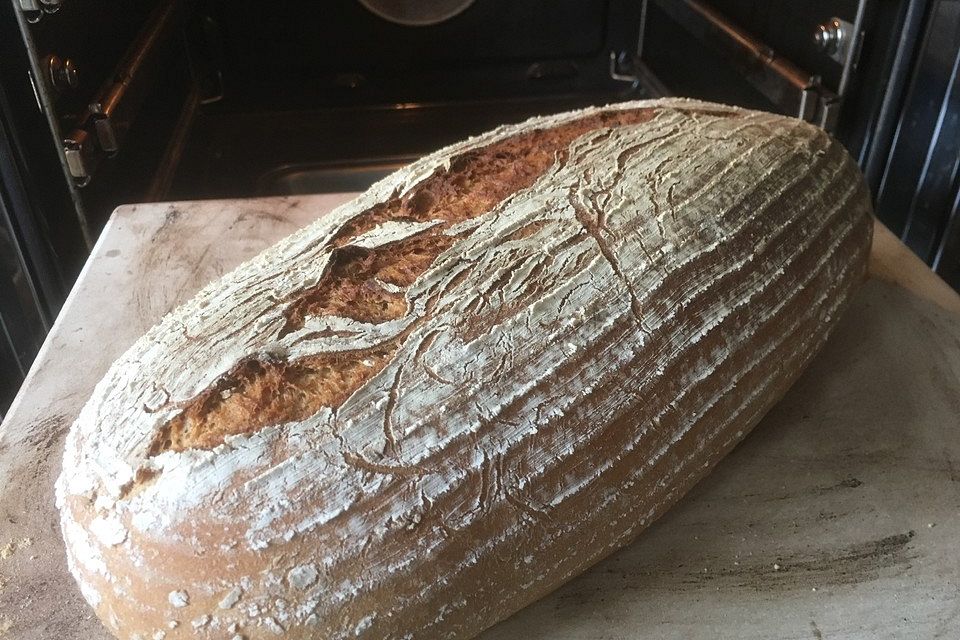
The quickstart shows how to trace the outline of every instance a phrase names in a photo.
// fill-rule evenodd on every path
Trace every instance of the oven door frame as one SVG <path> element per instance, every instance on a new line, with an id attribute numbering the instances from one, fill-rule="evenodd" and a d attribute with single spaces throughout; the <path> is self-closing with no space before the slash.
<path id="1" fill-rule="evenodd" d="M 83 264 L 90 247 L 59 156 L 55 136 L 36 90 L 35 68 L 21 30 L 22 15 L 14 2 L 0 2 L 0 85 L 0 251 L 0 368 L 0 414 L 4 413 L 31 364 Z"/>

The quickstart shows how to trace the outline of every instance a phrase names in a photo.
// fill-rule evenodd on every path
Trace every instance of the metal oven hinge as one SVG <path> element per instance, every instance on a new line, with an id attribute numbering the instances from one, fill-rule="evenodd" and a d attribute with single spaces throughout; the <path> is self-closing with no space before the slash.
<path id="1" fill-rule="evenodd" d="M 77 125 L 63 141 L 63 147 L 69 171 L 79 187 L 88 184 L 102 161 L 118 152 L 129 129 L 154 81 L 177 22 L 175 18 L 179 15 L 180 0 L 169 0 L 151 16 L 147 25 L 130 48 L 116 71 L 98 93 L 79 120 Z"/>

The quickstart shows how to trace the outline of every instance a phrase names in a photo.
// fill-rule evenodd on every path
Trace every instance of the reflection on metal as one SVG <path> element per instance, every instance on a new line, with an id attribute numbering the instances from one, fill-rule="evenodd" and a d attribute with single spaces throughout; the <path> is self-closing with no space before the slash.
<path id="1" fill-rule="evenodd" d="M 876 199 L 876 215 L 948 283 L 960 291 L 960 157 L 956 151 L 960 146 L 960 32 L 956 28 L 960 21 L 960 3 L 956 0 L 937 0 L 928 5 L 926 23 L 916 51 L 912 75 L 899 112 L 895 135 L 887 157 Z"/>
<path id="2" fill-rule="evenodd" d="M 637 56 L 624 52 L 618 52 L 611 51 L 609 55 L 609 65 L 608 72 L 611 79 L 629 84 L 624 93 L 631 93 L 642 87 L 647 90 L 652 97 L 664 97 L 672 95 L 666 87 L 646 66 Z"/>
<path id="3" fill-rule="evenodd" d="M 827 54 L 837 62 L 844 63 L 850 51 L 850 43 L 852 39 L 853 24 L 834 16 L 828 21 L 817 26 L 814 35 L 814 42 L 821 51 Z"/>
<path id="4" fill-rule="evenodd" d="M 378 161 L 363 161 L 352 163 L 326 163 L 286 165 L 270 171 L 257 179 L 257 193 L 264 195 L 292 195 L 308 193 L 331 193 L 364 191 L 374 183 L 415 160 L 415 157 L 399 157 Z"/>
<path id="5" fill-rule="evenodd" d="M 831 132 L 835 130 L 839 119 L 841 105 L 841 101 L 839 97 L 835 97 L 832 99 L 823 101 L 820 106 L 820 112 L 817 124 L 827 131 Z"/>
<path id="6" fill-rule="evenodd" d="M 858 0 L 857 12 L 853 23 L 850 27 L 846 55 L 842 61 L 843 69 L 842 75 L 837 89 L 837 93 L 841 99 L 845 96 L 854 71 L 858 64 L 864 38 L 864 21 L 869 0 Z"/>
<path id="7" fill-rule="evenodd" d="M 626 51 L 610 51 L 609 58 L 608 74 L 610 78 L 617 81 L 630 83 L 627 93 L 635 91 L 641 86 L 649 90 L 653 96 L 664 97 L 671 94 L 666 87 L 647 67 L 642 60 L 647 20 L 648 0 L 641 0 L 641 6 L 636 51 L 631 53 Z"/>
<path id="8" fill-rule="evenodd" d="M 639 77 L 630 69 L 626 68 L 627 64 L 632 66 L 633 62 L 627 52 L 618 52 L 611 51 L 609 55 L 609 75 L 611 79 L 619 81 L 632 83 L 632 88 L 635 88 L 639 83 Z"/>
<path id="9" fill-rule="evenodd" d="M 38 0 L 19 0 L 20 9 L 28 22 L 33 23 L 39 22 L 43 15 L 43 10 Z"/>
<path id="10" fill-rule="evenodd" d="M 829 130 L 835 126 L 839 107 L 839 96 L 823 86 L 819 76 L 809 74 L 778 54 L 768 46 L 730 21 L 714 8 L 696 0 L 653 0 L 662 10 L 698 40 L 724 54 L 752 86 L 785 112 L 818 124 Z"/>
<path id="11" fill-rule="evenodd" d="M 387 21 L 406 26 L 425 26 L 434 25 L 445 21 L 461 13 L 473 4 L 475 0 L 358 0 L 360 4 L 373 13 Z"/>
<path id="12" fill-rule="evenodd" d="M 919 40 L 924 21 L 924 14 L 927 4 L 927 0 L 909 0 L 905 10 L 901 28 L 894 46 L 895 53 L 890 65 L 887 83 L 883 88 L 880 110 L 876 118 L 876 126 L 869 138 L 860 160 L 868 185 L 873 193 L 877 193 L 896 129 L 903 96 L 906 90 L 910 76 L 915 46 Z"/>
<path id="13" fill-rule="evenodd" d="M 86 131 L 78 130 L 73 132 L 72 136 L 62 142 L 68 170 L 78 186 L 82 187 L 87 185 L 90 181 L 92 173 L 92 164 L 93 146 L 88 141 L 90 137 Z"/>
<path id="14" fill-rule="evenodd" d="M 801 94 L 800 103 L 798 111 L 798 117 L 806 121 L 812 121 L 816 113 L 818 97 L 816 90 L 812 86 L 802 89 Z"/>
<path id="15" fill-rule="evenodd" d="M 19 6 L 26 19 L 30 23 L 38 23 L 44 14 L 51 14 L 56 12 L 61 8 L 62 0 L 19 0 Z"/>
<path id="16" fill-rule="evenodd" d="M 61 59 L 58 55 L 50 54 L 44 59 L 44 63 L 47 73 L 46 79 L 48 80 L 52 89 L 60 94 L 77 88 L 79 78 L 77 69 L 74 63 L 71 59 Z"/>
<path id="17" fill-rule="evenodd" d="M 636 55 L 638 60 L 643 58 L 644 45 L 646 30 L 648 10 L 648 0 L 642 0 L 641 5 L 641 10 Z"/>

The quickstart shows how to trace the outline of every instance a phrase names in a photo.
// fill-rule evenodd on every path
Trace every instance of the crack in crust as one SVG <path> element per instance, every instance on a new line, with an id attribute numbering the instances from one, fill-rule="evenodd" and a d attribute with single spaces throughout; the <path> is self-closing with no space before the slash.
<path id="1" fill-rule="evenodd" d="M 556 164 L 565 162 L 573 140 L 592 131 L 647 122 L 658 113 L 657 107 L 598 113 L 549 129 L 534 129 L 458 155 L 403 196 L 397 195 L 363 212 L 344 225 L 332 241 L 331 258 L 318 283 L 289 299 L 283 312 L 285 321 L 278 338 L 302 329 L 308 317 L 337 315 L 368 323 L 380 323 L 406 316 L 411 308 L 404 290 L 427 271 L 439 256 L 468 235 L 453 236 L 445 233 L 452 225 L 481 216 L 533 184 Z M 306 419 L 326 406 L 335 409 L 387 366 L 412 330 L 424 322 L 428 313 L 397 336 L 375 347 L 354 351 L 321 353 L 292 361 L 252 354 L 218 379 L 211 387 L 182 404 L 181 412 L 160 429 L 149 450 L 149 455 L 194 448 L 209 449 L 223 443 L 226 436 L 254 432 L 268 426 Z M 354 239 L 389 221 L 439 222 L 421 233 L 373 249 L 350 244 Z M 515 232 L 508 240 L 520 240 L 539 230 L 538 222 Z M 596 239 L 592 220 L 583 226 Z M 389 416 L 385 418 L 385 431 L 392 436 Z"/>
<path id="2" fill-rule="evenodd" d="M 324 406 L 340 406 L 352 392 L 385 366 L 397 348 L 397 340 L 370 349 L 324 353 L 292 361 L 278 359 L 248 358 L 187 404 L 183 411 L 159 431 L 149 452 L 151 457 L 168 450 L 180 451 L 190 448 L 211 449 L 222 443 L 227 435 L 249 432 L 268 426 L 308 418 Z"/>

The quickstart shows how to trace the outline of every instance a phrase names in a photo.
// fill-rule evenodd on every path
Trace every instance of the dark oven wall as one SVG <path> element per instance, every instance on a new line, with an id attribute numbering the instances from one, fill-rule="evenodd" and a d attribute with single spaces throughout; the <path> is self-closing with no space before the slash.
<path id="1" fill-rule="evenodd" d="M 422 6 L 467 5 L 461 12 L 437 24 L 418 25 L 398 24 L 378 15 L 356 0 L 307 3 L 282 0 L 271 3 L 240 1 L 209 3 L 208 16 L 221 35 L 224 88 L 233 101 L 270 109 L 398 102 L 433 102 L 441 100 L 509 97 L 551 90 L 550 82 L 579 75 L 580 85 L 567 83 L 566 89 L 584 90 L 595 75 L 577 72 L 585 64 L 590 64 L 607 44 L 609 0 L 478 0 L 472 3 L 424 2 Z M 516 71 L 525 72 L 533 62 L 547 63 L 539 83 L 518 82 Z M 367 0 L 372 8 L 417 4 Z M 421 18 L 431 17 L 423 9 Z"/>
<path id="2" fill-rule="evenodd" d="M 876 185 L 878 217 L 903 238 L 904 242 L 956 288 L 960 289 L 960 158 L 960 25 L 960 0 L 939 0 L 930 4 L 917 41 L 915 58 L 909 66 L 909 75 L 904 79 L 902 101 L 890 126 L 893 134 L 884 147 L 874 154 L 868 174 Z"/>
<path id="3" fill-rule="evenodd" d="M 198 7 L 202 39 L 210 97 L 199 113 L 170 197 L 276 195 L 314 191 L 361 190 L 374 179 L 427 152 L 502 124 L 541 114 L 655 94 L 648 84 L 611 74 L 611 53 L 616 60 L 629 58 L 636 49 L 642 5 L 634 0 L 475 0 L 414 3 L 383 0 L 343 0 L 321 3 L 207 0 Z M 399 7 L 403 18 L 423 18 L 427 6 L 463 8 L 437 24 L 402 25 L 378 15 Z"/>

